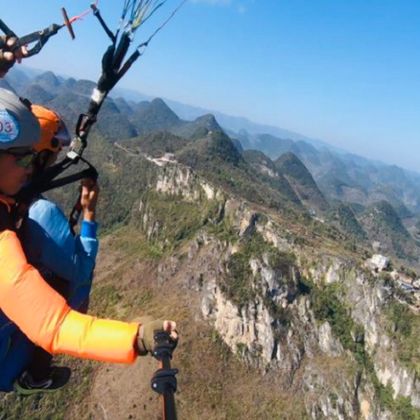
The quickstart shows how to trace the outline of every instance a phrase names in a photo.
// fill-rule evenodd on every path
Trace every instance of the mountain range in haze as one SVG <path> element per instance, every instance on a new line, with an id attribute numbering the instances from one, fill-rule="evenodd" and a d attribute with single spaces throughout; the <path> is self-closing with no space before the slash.
<path id="1" fill-rule="evenodd" d="M 252 135 L 256 134 L 265 133 L 277 137 L 290 139 L 296 141 L 303 140 L 317 147 L 325 147 L 335 151 L 345 153 L 345 151 L 326 142 L 319 139 L 314 138 L 286 129 L 271 125 L 257 123 L 244 117 L 228 115 L 216 110 L 212 110 L 201 107 L 189 105 L 172 100 L 168 98 L 162 98 L 179 117 L 185 120 L 193 120 L 205 114 L 213 114 L 221 126 L 234 132 L 245 130 Z M 126 100 L 136 102 L 150 101 L 155 98 L 149 95 L 143 94 L 136 90 L 116 86 L 111 93 L 111 98 L 122 97 Z M 23 73 L 23 77 L 27 77 L 32 79 L 46 72 L 42 70 L 34 69 L 26 66 L 22 66 L 18 69 L 13 69 L 10 76 L 13 80 L 22 78 L 22 74 L 18 76 L 16 72 Z M 62 79 L 66 79 L 71 78 L 64 76 L 56 76 Z"/>
<path id="2" fill-rule="evenodd" d="M 108 98 L 101 111 L 101 116 L 95 129 L 101 136 L 112 142 L 126 140 L 133 144 L 140 143 L 143 151 L 155 157 L 168 153 L 175 153 L 182 162 L 206 172 L 214 178 L 227 161 L 230 165 L 223 174 L 217 175 L 233 178 L 238 185 L 231 185 L 234 191 L 247 190 L 246 196 L 259 202 L 276 206 L 283 206 L 287 203 L 293 206 L 302 206 L 313 216 L 329 221 L 343 231 L 355 237 L 381 243 L 384 251 L 392 250 L 403 256 L 410 255 L 413 259 L 418 249 L 420 214 L 420 175 L 392 165 L 387 165 L 334 149 L 298 136 L 280 137 L 268 132 L 255 132 L 266 128 L 240 119 L 210 114 L 201 115 L 192 120 L 183 119 L 161 98 L 136 101 L 132 99 L 134 94 L 120 89 L 117 94 L 125 95 Z M 51 72 L 29 75 L 15 69 L 1 84 L 6 87 L 13 87 L 20 95 L 53 108 L 64 115 L 70 126 L 74 126 L 81 111 L 86 109 L 95 82 L 61 77 Z M 210 156 L 216 161 L 220 161 L 220 168 L 209 162 Z M 249 176 L 253 181 L 247 184 Z"/>

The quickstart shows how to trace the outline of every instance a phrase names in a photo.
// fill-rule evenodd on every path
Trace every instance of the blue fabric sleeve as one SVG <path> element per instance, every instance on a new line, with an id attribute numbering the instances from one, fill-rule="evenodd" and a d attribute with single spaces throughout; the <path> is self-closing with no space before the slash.
<path id="1" fill-rule="evenodd" d="M 97 231 L 97 223 L 95 222 L 87 221 L 83 220 L 81 225 L 81 229 L 80 236 L 83 238 L 91 238 L 96 239 Z"/>
<path id="2" fill-rule="evenodd" d="M 67 280 L 71 283 L 83 283 L 91 281 L 93 271 L 98 250 L 98 242 L 95 238 L 75 236 L 71 232 L 67 218 L 57 205 L 44 199 L 38 199 L 30 208 L 29 213 L 29 217 L 24 230 L 24 242 L 29 261 L 35 266 L 42 265 L 57 275 Z"/>

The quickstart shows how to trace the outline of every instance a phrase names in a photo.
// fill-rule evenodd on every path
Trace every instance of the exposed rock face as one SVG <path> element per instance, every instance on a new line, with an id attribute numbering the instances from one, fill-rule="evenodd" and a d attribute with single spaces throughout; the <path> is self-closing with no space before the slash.
<path id="1" fill-rule="evenodd" d="M 404 367 L 398 359 L 398 353 L 394 342 L 387 334 L 384 324 L 383 313 L 387 305 L 392 299 L 391 292 L 385 287 L 383 283 L 378 282 L 373 285 L 364 277 L 359 274 L 351 285 L 347 296 L 352 307 L 352 317 L 365 328 L 365 337 L 366 349 L 371 356 L 373 361 L 375 372 L 380 382 L 386 387 L 389 383 L 393 390 L 394 398 L 398 395 L 411 398 L 411 402 L 415 407 L 420 408 L 420 382 L 414 370 L 410 370 Z"/>
<path id="2" fill-rule="evenodd" d="M 235 240 L 221 239 L 203 229 L 197 237 L 191 241 L 187 256 L 186 286 L 200 295 L 202 316 L 212 325 L 226 345 L 246 362 L 261 369 L 262 374 L 268 370 L 280 372 L 286 385 L 300 381 L 308 415 L 312 418 L 362 418 L 371 420 L 392 418 L 392 413 L 378 401 L 376 386 L 390 387 L 394 398 L 408 397 L 412 405 L 420 408 L 420 383 L 414 369 L 403 365 L 399 358 L 398 349 L 388 331 L 384 311 L 395 298 L 394 291 L 379 276 L 380 272 L 389 266 L 389 259 L 377 254 L 370 261 L 369 272 L 363 266 L 363 261 L 326 254 L 309 255 L 306 249 L 297 245 L 287 229 L 279 226 L 273 218 L 261 215 L 246 203 L 227 196 L 218 189 L 202 180 L 190 169 L 171 163 L 163 167 L 154 189 L 163 194 L 180 197 L 187 202 L 219 202 L 218 223 L 229 225 L 236 234 Z M 342 308 L 349 330 L 340 331 L 336 323 L 316 317 L 314 292 L 325 290 L 338 290 L 335 304 Z M 230 263 L 234 256 L 242 258 L 245 275 L 236 279 L 239 283 L 236 287 Z M 254 254 L 244 253 L 244 244 L 258 236 L 262 242 Z M 159 230 L 159 226 L 151 225 L 147 210 L 140 207 L 145 231 Z M 165 269 L 170 275 L 171 265 L 170 261 Z"/>
<path id="3" fill-rule="evenodd" d="M 414 407 L 420 408 L 420 388 L 418 379 L 414 373 L 403 367 L 394 360 L 389 360 L 389 356 L 383 350 L 378 352 L 375 358 L 376 363 L 375 365 L 378 378 L 382 384 L 386 384 L 390 383 L 394 392 L 394 397 L 401 395 L 407 397 L 411 397 L 411 401 Z M 386 349 L 390 349 L 389 345 Z"/>
<path id="4" fill-rule="evenodd" d="M 318 332 L 319 342 L 319 346 L 322 352 L 330 356 L 334 357 L 338 356 L 343 353 L 344 350 L 341 344 L 338 340 L 334 338 L 332 333 L 330 324 L 328 322 L 324 322 L 319 328 Z"/>
<path id="5" fill-rule="evenodd" d="M 254 354 L 258 353 L 260 359 L 265 363 L 270 363 L 273 357 L 274 341 L 273 333 L 271 327 L 272 320 L 266 308 L 264 308 L 261 302 L 251 307 L 247 307 L 240 310 L 231 302 L 225 298 L 223 294 L 217 286 L 213 284 L 214 288 L 209 292 L 213 294 L 204 298 L 202 307 L 203 315 L 213 320 L 215 328 L 220 334 L 225 342 L 234 352 Z"/>
<path id="6" fill-rule="evenodd" d="M 179 166 L 168 160 L 168 164 L 163 169 L 159 175 L 155 187 L 156 191 L 159 192 L 170 195 L 181 195 L 185 200 L 192 201 L 197 201 L 204 195 L 208 200 L 221 199 L 223 194 L 218 190 L 197 176 L 190 168 L 183 166 Z"/>
<path id="7" fill-rule="evenodd" d="M 382 271 L 388 268 L 390 264 L 390 260 L 388 257 L 378 254 L 374 254 L 367 262 L 368 267 L 378 272 L 378 271 Z"/>
<path id="8" fill-rule="evenodd" d="M 305 391 L 305 401 L 308 412 L 311 418 L 315 419 L 324 418 L 335 418 L 340 419 L 357 418 L 358 408 L 354 406 L 354 384 L 345 378 L 341 377 L 339 372 L 326 372 L 317 366 L 308 365 L 304 371 L 303 384 Z"/>

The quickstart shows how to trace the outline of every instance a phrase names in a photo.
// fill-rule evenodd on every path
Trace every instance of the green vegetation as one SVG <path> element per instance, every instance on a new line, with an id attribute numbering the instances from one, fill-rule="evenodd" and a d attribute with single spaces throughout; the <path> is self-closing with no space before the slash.
<path id="1" fill-rule="evenodd" d="M 180 123 L 180 119 L 178 117 L 166 104 L 161 98 L 157 98 L 149 102 L 143 102 L 134 107 L 134 111 L 130 116 L 130 122 L 135 126 L 137 133 L 142 134 L 159 131 L 161 131 L 175 127 Z"/>
<path id="2" fill-rule="evenodd" d="M 417 272 L 411 269 L 401 265 L 399 269 L 400 272 L 406 274 L 408 276 L 413 280 L 414 280 L 418 277 Z"/>
<path id="3" fill-rule="evenodd" d="M 371 358 L 364 349 L 364 328 L 352 320 L 349 309 L 343 303 L 341 286 L 336 283 L 318 288 L 309 280 L 305 280 L 305 284 L 311 291 L 311 302 L 315 317 L 321 321 L 328 321 L 334 334 L 338 338 L 345 349 L 352 352 L 360 368 L 364 370 L 374 386 L 376 396 L 382 408 L 386 408 L 392 412 L 395 419 L 420 419 L 420 412 L 412 406 L 409 398 L 398 397 L 394 400 L 391 387 L 382 385 L 377 378 Z M 388 310 L 388 316 L 393 327 L 393 338 L 399 345 L 398 353 L 402 361 L 415 367 L 418 376 L 419 373 L 419 360 L 418 339 L 420 331 L 420 321 L 405 305 L 394 302 Z"/>
<path id="4" fill-rule="evenodd" d="M 228 273 L 221 286 L 222 291 L 226 294 L 226 296 L 240 307 L 244 306 L 256 296 L 256 292 L 253 286 L 253 281 L 254 281 L 249 263 L 249 256 L 244 252 L 237 252 L 230 257 L 227 266 Z"/>
<path id="5" fill-rule="evenodd" d="M 340 230 L 335 226 L 326 223 L 322 223 L 312 218 L 307 218 L 306 225 L 309 225 L 314 235 L 318 235 L 320 236 L 329 238 L 335 241 L 346 242 L 346 237 L 341 230 Z M 302 219 L 302 223 L 304 222 Z"/>
<path id="6" fill-rule="evenodd" d="M 91 305 L 96 308 L 95 314 L 100 317 L 101 316 L 115 317 L 117 315 L 115 309 L 119 302 L 121 302 L 123 296 L 115 285 L 109 284 L 104 284 L 106 285 L 101 285 L 95 288 L 94 292 L 91 297 Z"/>
<path id="7" fill-rule="evenodd" d="M 415 370 L 418 376 L 420 373 L 420 349 L 418 341 L 420 334 L 420 316 L 415 314 L 404 304 L 394 301 L 389 306 L 385 312 L 388 320 L 388 333 L 396 344 L 400 361 L 408 367 Z"/>
<path id="8" fill-rule="evenodd" d="M 218 131 L 211 134 L 211 141 L 208 142 L 207 146 L 210 156 L 218 157 L 222 159 L 226 162 L 230 163 L 236 166 L 241 162 L 243 162 L 243 159 L 240 153 L 231 140 L 223 131 Z"/>
<path id="9" fill-rule="evenodd" d="M 227 274 L 221 281 L 221 288 L 228 298 L 240 307 L 244 306 L 262 292 L 255 287 L 256 282 L 251 270 L 250 261 L 253 258 L 260 259 L 267 258 L 268 263 L 271 268 L 281 274 L 282 278 L 287 282 L 292 281 L 292 270 L 295 264 L 295 256 L 289 253 L 281 252 L 276 248 L 264 241 L 263 237 L 259 233 L 255 232 L 243 239 L 239 251 L 231 255 L 227 263 Z M 273 306 L 272 300 L 268 298 L 269 307 L 275 313 L 281 309 Z M 262 296 L 263 300 L 266 297 Z"/>
<path id="10" fill-rule="evenodd" d="M 283 252 L 272 246 L 270 246 L 267 253 L 269 266 L 274 270 L 281 273 L 283 277 L 288 280 L 292 280 L 292 275 L 293 275 L 292 271 L 296 265 L 296 257 L 293 253 Z"/>
<path id="11" fill-rule="evenodd" d="M 389 410 L 392 414 L 392 418 L 396 420 L 420 420 L 420 410 L 419 410 L 412 406 L 410 398 L 398 396 L 394 400 L 393 395 L 392 387 L 388 384 L 386 387 L 380 384 L 374 372 L 371 372 L 370 376 L 376 392 L 376 396 L 378 399 L 381 408 Z"/>
<path id="12" fill-rule="evenodd" d="M 284 175 L 297 193 L 298 197 L 305 203 L 308 208 L 312 208 L 323 211 L 327 210 L 329 206 L 323 195 L 319 189 L 310 172 L 298 157 L 292 153 L 285 153 L 278 158 L 275 163 L 277 169 L 280 174 Z"/>
<path id="13" fill-rule="evenodd" d="M 208 136 L 190 143 L 185 147 L 176 152 L 176 157 L 180 162 L 191 167 L 211 182 L 234 194 L 242 197 L 251 202 L 264 205 L 284 211 L 298 208 L 298 199 L 285 180 L 274 180 L 269 177 L 262 175 L 246 162 L 234 145 L 231 139 L 222 132 L 216 132 Z"/>
<path id="14" fill-rule="evenodd" d="M 148 219 L 146 227 L 142 226 L 143 221 L 138 219 L 134 219 L 133 223 L 143 229 L 153 229 L 149 239 L 152 243 L 159 244 L 161 249 L 170 250 L 177 246 L 181 241 L 191 238 L 197 231 L 215 217 L 218 209 L 218 203 L 214 201 L 208 201 L 203 199 L 201 203 L 185 201 L 182 197 L 159 193 L 152 191 L 148 191 L 142 195 L 142 200 Z"/>
<path id="15" fill-rule="evenodd" d="M 401 219 L 390 203 L 386 201 L 380 201 L 366 210 L 362 217 L 363 224 L 370 237 L 372 237 L 384 244 L 393 251 L 396 256 L 403 259 L 407 259 L 413 262 L 418 262 L 418 249 L 413 239 L 402 223 Z"/>
<path id="16" fill-rule="evenodd" d="M 353 321 L 351 317 L 349 308 L 342 302 L 342 286 L 338 283 L 326 285 L 321 288 L 311 287 L 311 305 L 316 319 L 323 321 L 328 321 L 334 334 L 340 341 L 344 348 L 351 351 L 355 355 L 356 359 L 359 363 L 364 364 L 364 360 L 366 356 L 364 348 L 364 329 Z"/>
<path id="17" fill-rule="evenodd" d="M 380 201 L 371 208 L 367 210 L 367 211 L 372 213 L 378 230 L 384 229 L 404 238 L 409 238 L 410 236 L 403 224 L 400 217 L 391 204 L 386 201 Z"/>
<path id="18" fill-rule="evenodd" d="M 275 165 L 278 170 L 282 173 L 293 178 L 298 181 L 300 185 L 312 188 L 319 190 L 312 176 L 306 167 L 294 153 L 289 152 L 282 155 L 275 161 Z"/>
<path id="19" fill-rule="evenodd" d="M 280 192 L 289 201 L 298 207 L 302 207 L 302 204 L 300 200 L 285 177 L 278 171 L 273 161 L 261 152 L 256 150 L 245 150 L 242 155 L 246 162 L 250 164 L 257 174 L 258 178 L 265 184 L 269 186 L 274 190 Z M 267 168 L 273 172 L 274 176 L 269 175 L 261 168 Z"/>
<path id="20" fill-rule="evenodd" d="M 208 233 L 217 237 L 220 241 L 232 244 L 238 241 L 238 233 L 236 229 L 224 218 L 221 222 L 217 223 L 208 224 L 207 229 Z"/>
<path id="21" fill-rule="evenodd" d="M 337 407 L 337 405 L 338 397 L 336 393 L 330 393 L 329 396 L 329 398 L 331 402 L 334 409 L 338 408 Z"/>
<path id="22" fill-rule="evenodd" d="M 420 410 L 412 406 L 409 398 L 403 397 L 397 397 L 393 402 L 391 406 L 391 410 L 393 413 L 395 420 L 420 420 Z"/>
<path id="23" fill-rule="evenodd" d="M 170 133 L 165 131 L 161 132 L 149 134 L 133 139 L 126 140 L 120 143 L 124 146 L 130 148 L 130 150 L 137 149 L 141 152 L 155 158 L 163 156 L 166 153 L 173 153 L 188 144 L 189 140 L 182 138 Z"/>
<path id="24" fill-rule="evenodd" d="M 125 225 L 129 222 L 134 206 L 138 199 L 156 180 L 156 165 L 135 154 L 130 154 L 112 145 L 97 135 L 92 134 L 86 156 L 96 167 L 100 174 L 99 182 L 101 188 L 100 199 L 98 205 L 98 219 L 101 223 L 101 232 L 108 231 Z M 54 190 L 47 195 L 53 200 L 59 203 L 66 212 L 74 206 L 77 195 L 78 185 L 72 185 L 67 187 Z"/>
<path id="25" fill-rule="evenodd" d="M 176 355 L 176 366 L 181 369 L 178 403 L 183 418 L 268 418 L 272 419 L 305 418 L 304 398 L 299 388 L 282 389 L 278 372 L 269 372 L 265 375 L 241 364 L 214 331 L 207 325 L 190 321 L 197 316 L 195 302 L 179 283 L 157 284 L 155 267 L 202 228 L 222 241 L 238 245 L 239 249 L 227 262 L 227 276 L 219 281 L 222 289 L 236 305 L 243 306 L 256 297 L 262 300 L 278 324 L 274 327 L 277 340 L 289 329 L 292 312 L 275 304 L 271 296 L 263 296 L 257 278 L 253 277 L 249 261 L 254 258 L 264 261 L 276 272 L 277 278 L 293 287 L 310 298 L 315 316 L 321 321 L 327 321 L 345 349 L 354 354 L 359 372 L 365 371 L 374 386 L 378 400 L 382 406 L 390 409 L 395 419 L 419 419 L 418 413 L 407 398 L 393 399 L 391 387 L 381 385 L 374 371 L 373 362 L 364 350 L 364 329 L 352 320 L 341 285 L 335 284 L 318 288 L 309 280 L 296 278 L 294 255 L 282 252 L 265 242 L 262 236 L 255 232 L 240 239 L 237 231 L 220 211 L 220 203 L 203 199 L 191 203 L 178 196 L 170 196 L 150 191 L 156 183 L 158 168 L 140 155 L 139 151 L 157 158 L 165 153 L 175 153 L 181 163 L 186 163 L 208 180 L 242 199 L 281 211 L 283 215 L 293 214 L 293 223 L 297 229 L 283 232 L 297 244 L 310 244 L 330 238 L 329 246 L 356 251 L 355 241 L 366 236 L 353 214 L 363 212 L 363 207 L 355 204 L 352 211 L 345 206 L 339 207 L 337 215 L 341 230 L 357 238 L 343 243 L 345 236 L 337 227 L 315 221 L 302 211 L 301 203 L 288 180 L 292 178 L 305 187 L 300 194 L 305 199 L 316 193 L 317 187 L 305 166 L 293 155 L 282 159 L 287 178 L 280 174 L 274 178 L 262 173 L 258 166 L 262 164 L 275 171 L 273 163 L 260 152 L 240 153 L 228 136 L 216 128 L 207 129 L 207 124 L 217 124 L 209 118 L 181 130 L 183 124 L 161 100 L 140 104 L 119 102 L 109 99 L 104 105 L 100 120 L 93 131 L 86 156 L 98 167 L 102 191 L 99 210 L 102 232 L 113 233 L 106 241 L 111 251 L 104 258 L 108 272 L 102 274 L 92 293 L 92 312 L 100 316 L 130 319 L 139 309 L 154 315 L 166 314 L 180 321 L 183 337 Z M 90 362 L 61 358 L 56 362 L 73 367 L 73 379 L 67 388 L 52 395 L 23 398 L 11 394 L 0 399 L 0 420 L 28 418 L 39 419 L 84 418 L 95 413 L 98 407 L 87 409 L 94 399 L 90 392 L 97 371 L 103 373 L 112 368 Z M 401 361 L 419 372 L 419 357 L 416 339 L 419 335 L 419 320 L 404 305 L 392 304 L 388 310 L 389 334 L 397 344 Z M 81 110 L 86 109 L 92 83 L 74 81 L 58 96 L 49 86 L 62 82 L 50 73 L 33 93 L 74 121 Z M 379 216 L 379 231 L 397 232 L 394 247 L 404 256 L 404 248 L 399 242 L 405 232 L 397 213 L 384 203 L 377 206 Z M 327 190 L 359 187 L 346 176 L 347 169 L 337 169 Z M 51 193 L 67 210 L 71 208 L 77 195 L 76 186 Z M 131 393 L 131 389 L 118 386 L 118 374 L 112 374 L 112 386 L 117 391 Z M 278 149 L 282 140 L 262 135 L 261 139 Z M 149 132 L 168 128 L 174 133 L 174 126 L 182 137 L 166 132 Z M 243 356 L 246 346 L 238 344 L 236 351 Z M 339 396 L 331 391 L 330 400 L 335 405 Z M 208 279 L 203 273 L 198 280 L 202 284 Z M 140 401 L 146 401 L 150 395 L 138 396 Z M 111 144 L 115 139 L 125 150 Z M 140 197 L 144 207 L 138 212 Z M 142 218 L 146 211 L 148 219 L 146 224 Z M 323 196 L 315 196 L 322 204 Z M 124 105 L 127 112 L 118 112 Z M 138 278 L 139 271 L 147 276 Z M 291 140 L 285 151 L 294 144 Z"/>
<path id="26" fill-rule="evenodd" d="M 350 206 L 343 204 L 339 204 L 336 208 L 334 213 L 332 217 L 336 220 L 339 226 L 343 231 L 345 233 L 357 239 L 362 240 L 368 239 L 366 234 L 357 220 Z"/>
<path id="27" fill-rule="evenodd" d="M 144 233 L 138 229 L 135 229 L 131 226 L 125 226 L 118 229 L 114 229 L 112 233 L 112 238 L 110 241 L 115 249 L 122 253 L 126 257 L 136 257 L 145 260 L 158 260 L 167 254 L 160 245 L 146 240 Z"/>

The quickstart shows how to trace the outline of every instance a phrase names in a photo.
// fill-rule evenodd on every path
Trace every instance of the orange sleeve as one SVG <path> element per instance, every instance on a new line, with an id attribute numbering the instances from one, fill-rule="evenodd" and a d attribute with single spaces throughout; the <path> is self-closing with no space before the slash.
<path id="1" fill-rule="evenodd" d="M 91 316 L 78 313 L 70 308 L 63 297 L 53 290 L 43 279 L 36 269 L 28 264 L 19 240 L 14 232 L 7 230 L 0 233 L 0 308 L 22 331 L 32 341 L 51 353 L 63 353 L 80 357 L 104 361 L 130 363 L 134 361 L 136 357 L 134 345 L 139 324 L 99 319 Z"/>

